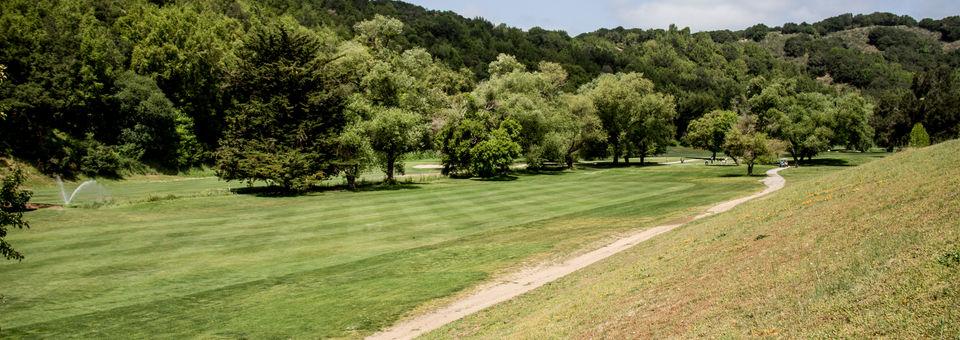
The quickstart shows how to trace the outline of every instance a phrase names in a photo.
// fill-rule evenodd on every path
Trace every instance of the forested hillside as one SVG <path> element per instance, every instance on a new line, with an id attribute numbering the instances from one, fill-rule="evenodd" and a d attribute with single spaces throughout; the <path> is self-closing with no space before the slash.
<path id="1" fill-rule="evenodd" d="M 0 4 L 0 63 L 4 77 L 0 89 L 0 153 L 31 162 L 46 174 L 109 176 L 148 169 L 172 171 L 216 163 L 221 178 L 236 180 L 264 180 L 289 188 L 337 175 L 352 178 L 369 167 L 380 166 L 390 179 L 407 152 L 422 150 L 440 151 L 447 173 L 492 176 L 500 175 L 513 158 L 524 157 L 533 167 L 591 157 L 643 157 L 676 142 L 723 151 L 727 132 L 737 125 L 745 136 L 776 139 L 796 160 L 833 147 L 901 147 L 908 143 L 911 130 L 921 126 L 935 142 L 957 137 L 960 127 L 958 74 L 960 25 L 959 17 L 920 20 L 886 13 L 842 15 L 811 24 L 757 25 L 742 31 L 692 32 L 674 27 L 665 30 L 605 29 L 578 36 L 536 28 L 527 31 L 393 1 L 356 1 L 231 0 L 201 1 L 9 0 Z M 723 124 L 706 124 L 724 116 Z"/>

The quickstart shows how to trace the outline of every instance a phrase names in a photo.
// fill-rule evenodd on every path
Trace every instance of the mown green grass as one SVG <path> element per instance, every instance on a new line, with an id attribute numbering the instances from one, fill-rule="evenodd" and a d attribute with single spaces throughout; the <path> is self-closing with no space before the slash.
<path id="1" fill-rule="evenodd" d="M 126 203 L 90 208 L 44 209 L 26 214 L 33 228 L 14 232 L 7 239 L 28 257 L 21 263 L 0 263 L 3 302 L 0 306 L 0 337 L 101 337 L 116 338 L 173 337 L 229 337 L 272 338 L 301 337 L 356 337 L 374 332 L 429 301 L 454 294 L 506 270 L 599 244 L 620 232 L 647 227 L 692 214 L 713 203 L 760 189 L 757 178 L 740 176 L 744 168 L 687 165 L 620 168 L 586 167 L 570 172 L 521 175 L 510 181 L 441 180 L 384 190 L 356 192 L 328 191 L 295 197 L 260 197 L 223 191 L 221 195 L 191 195 L 224 183 L 204 179 L 108 182 L 107 188 Z M 150 195 L 173 194 L 171 199 L 149 200 Z"/>
<path id="2" fill-rule="evenodd" d="M 179 176 L 155 174 L 130 176 L 123 180 L 97 179 L 99 185 L 79 191 L 71 204 L 80 206 L 124 204 L 181 198 L 218 196 L 229 195 L 232 191 L 250 186 L 243 182 L 228 182 L 220 180 L 211 169 Z M 61 192 L 53 179 L 40 177 L 34 172 L 32 178 L 24 185 L 33 192 L 32 203 L 63 204 Z M 418 159 L 405 162 L 405 177 L 399 179 L 420 182 L 430 181 L 439 178 L 440 169 L 419 169 L 417 165 L 438 164 L 438 159 Z M 383 172 L 372 169 L 360 177 L 360 182 L 374 183 L 382 180 L 384 176 Z M 64 187 L 68 196 L 87 177 L 74 181 L 65 181 Z M 334 187 L 345 184 L 344 178 L 336 177 L 321 183 L 325 187 Z M 266 183 L 253 183 L 253 186 L 262 186 Z"/>
<path id="3" fill-rule="evenodd" d="M 822 157 L 842 158 L 848 164 L 868 163 L 858 167 L 844 166 L 844 162 L 820 160 L 823 165 L 789 169 L 781 173 L 789 180 L 786 188 L 768 197 L 742 205 L 727 213 L 694 222 L 520 297 L 468 317 L 427 335 L 426 338 L 724 338 L 765 337 L 792 338 L 955 338 L 960 336 L 960 157 L 960 140 L 921 149 L 906 151 L 875 162 L 867 162 L 878 154 L 826 154 Z"/>

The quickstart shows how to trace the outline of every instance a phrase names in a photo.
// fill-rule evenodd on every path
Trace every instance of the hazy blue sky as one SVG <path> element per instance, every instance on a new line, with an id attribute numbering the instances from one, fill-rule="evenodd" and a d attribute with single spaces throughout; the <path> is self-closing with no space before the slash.
<path id="1" fill-rule="evenodd" d="M 786 22 L 813 22 L 842 13 L 867 13 L 883 11 L 910 15 L 918 19 L 926 17 L 938 18 L 960 14 L 960 0 L 899 1 L 881 0 L 644 0 L 597 0 L 591 1 L 551 0 L 406 0 L 430 9 L 451 10 L 467 17 L 483 17 L 494 23 L 503 23 L 525 29 L 536 26 L 551 29 L 562 29 L 573 35 L 591 31 L 603 27 L 610 28 L 618 26 L 646 28 L 665 28 L 673 22 L 681 27 L 689 27 L 695 31 L 721 29 L 739 30 L 760 22 L 776 27 Z"/>

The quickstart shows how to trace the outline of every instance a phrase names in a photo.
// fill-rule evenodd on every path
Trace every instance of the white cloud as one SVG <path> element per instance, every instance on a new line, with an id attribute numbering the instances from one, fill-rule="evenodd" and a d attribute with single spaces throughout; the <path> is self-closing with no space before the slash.
<path id="1" fill-rule="evenodd" d="M 645 28 L 665 28 L 671 24 L 676 24 L 681 27 L 691 27 L 694 31 L 721 29 L 739 30 L 758 23 L 764 23 L 770 26 L 779 26 L 787 22 L 814 22 L 844 13 L 870 13 L 878 10 L 910 15 L 918 19 L 926 17 L 941 17 L 960 14 L 960 0 L 719 0 L 520 0 L 406 0 L 432 9 L 453 10 L 467 17 L 481 16 L 494 23 L 504 22 L 511 26 L 526 28 L 539 26 L 550 29 L 563 29 L 574 34 L 618 26 Z"/>
<path id="2" fill-rule="evenodd" d="M 680 27 L 689 27 L 695 31 L 722 29 L 741 29 L 761 22 L 773 26 L 778 26 L 788 22 L 815 22 L 828 17 L 848 12 L 859 13 L 869 13 L 875 11 L 890 11 L 908 14 L 903 12 L 929 12 L 929 8 L 957 7 L 957 4 L 948 5 L 939 1 L 900 3 L 896 1 L 878 0 L 854 0 L 850 1 L 836 0 L 653 0 L 640 1 L 632 0 L 613 0 L 616 17 L 626 26 L 645 28 L 665 28 L 671 24 L 675 24 Z"/>
<path id="3" fill-rule="evenodd" d="M 690 27 L 695 30 L 708 30 L 726 27 L 738 27 L 756 22 L 756 18 L 748 8 L 731 4 L 709 5 L 697 3 L 674 1 L 670 2 L 651 2 L 625 8 L 618 11 L 618 17 L 630 26 L 646 28 L 665 28 L 671 24 L 675 24 L 681 27 Z"/>
<path id="4" fill-rule="evenodd" d="M 484 17 L 485 11 L 479 5 L 475 4 L 467 4 L 463 9 L 459 11 L 459 14 L 465 17 L 470 18 L 480 17 Z"/>

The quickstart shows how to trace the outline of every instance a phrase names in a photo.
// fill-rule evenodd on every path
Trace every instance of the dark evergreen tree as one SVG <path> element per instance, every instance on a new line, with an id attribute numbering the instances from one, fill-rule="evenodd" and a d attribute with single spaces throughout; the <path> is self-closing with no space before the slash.
<path id="1" fill-rule="evenodd" d="M 218 154 L 218 175 L 225 180 L 264 181 L 278 185 L 286 190 L 305 189 L 314 183 L 333 175 L 333 163 L 336 158 L 334 141 L 345 124 L 343 109 L 345 96 L 336 80 L 326 77 L 323 72 L 325 64 L 335 58 L 317 35 L 300 27 L 290 27 L 283 24 L 271 24 L 252 33 L 240 54 L 240 66 L 229 78 L 228 88 L 234 104 L 227 111 L 226 129 Z"/>

